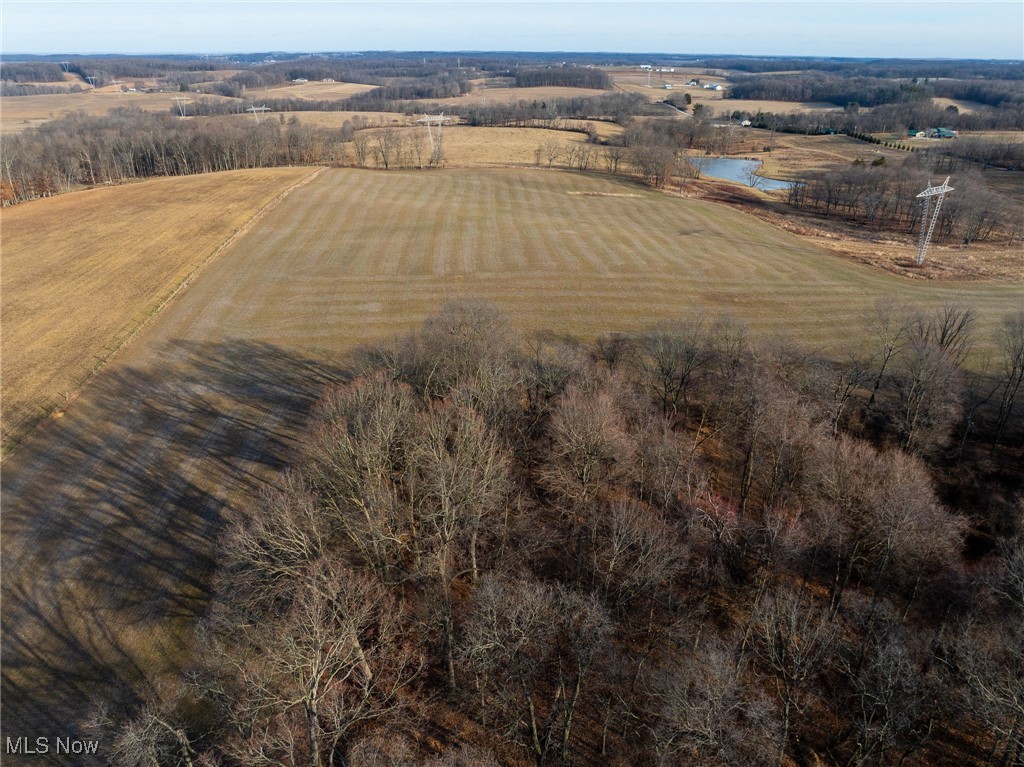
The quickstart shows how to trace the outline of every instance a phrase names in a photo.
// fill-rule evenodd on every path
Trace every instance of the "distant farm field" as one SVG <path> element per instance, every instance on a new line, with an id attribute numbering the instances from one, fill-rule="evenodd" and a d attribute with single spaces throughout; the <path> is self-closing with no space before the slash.
<path id="1" fill-rule="evenodd" d="M 862 141 L 843 135 L 809 136 L 797 134 L 775 134 L 773 152 L 763 152 L 763 146 L 772 141 L 769 131 L 765 130 L 749 131 L 749 138 L 753 143 L 752 149 L 757 152 L 756 157 L 764 162 L 762 174 L 768 177 L 792 180 L 800 180 L 811 172 L 842 169 L 850 166 L 854 161 L 859 160 L 870 163 L 882 156 L 889 163 L 901 163 L 908 157 L 908 152 Z"/>
<path id="2" fill-rule="evenodd" d="M 0 97 L 0 131 L 5 133 L 18 132 L 71 113 L 82 112 L 93 116 L 106 114 L 113 109 L 132 107 L 151 112 L 170 112 L 176 105 L 174 98 L 184 94 L 174 93 L 127 93 L 105 92 L 97 90 L 66 94 L 8 97 Z M 190 99 L 207 99 L 213 101 L 238 101 L 215 95 L 187 94 Z"/>
<path id="3" fill-rule="evenodd" d="M 257 89 L 247 89 L 245 93 L 245 100 L 254 102 L 264 99 L 272 99 L 295 98 L 313 100 L 341 100 L 367 91 L 374 90 L 377 86 L 363 84 L 340 82 L 324 82 L 314 81 L 306 83 L 290 83 L 283 85 Z"/>
<path id="4" fill-rule="evenodd" d="M 115 337 L 143 315 L 277 195 L 314 171 L 308 168 L 284 168 L 162 179 L 126 186 L 61 195 L 9 208 L 3 214 L 2 324 L 3 328 L 2 428 L 5 438 L 37 413 L 42 405 L 68 393 L 115 341 Z"/>
<path id="5" fill-rule="evenodd" d="M 454 126 L 444 131 L 443 142 L 446 164 L 454 166 L 507 165 L 533 165 L 537 159 L 537 151 L 549 142 L 553 142 L 565 148 L 572 144 L 584 143 L 588 138 L 583 134 L 575 132 L 525 128 L 485 128 L 465 126 Z"/>
<path id="6" fill-rule="evenodd" d="M 794 102 L 763 100 L 752 100 L 715 98 L 693 93 L 693 99 L 695 103 L 707 103 L 709 108 L 717 115 L 731 115 L 733 111 L 749 112 L 755 114 L 759 112 L 783 114 L 803 113 L 821 111 L 841 111 L 841 108 L 829 102 Z"/>
<path id="7" fill-rule="evenodd" d="M 991 108 L 979 102 L 957 99 L 956 100 L 943 97 L 933 97 L 931 100 L 935 105 L 943 108 L 947 108 L 951 106 L 955 107 L 959 113 L 965 113 L 969 114 L 984 111 L 992 109 Z"/>
<path id="8" fill-rule="evenodd" d="M 593 97 L 605 95 L 608 91 L 597 89 L 553 86 L 542 86 L 538 87 L 477 87 L 467 94 L 460 96 L 442 99 L 426 99 L 421 102 L 425 104 L 488 104 L 503 104 L 521 101 L 543 101 L 547 99 Z"/>
<path id="9" fill-rule="evenodd" d="M 475 127 L 460 125 L 456 125 L 443 128 L 443 146 L 444 164 L 449 167 L 510 166 L 531 166 L 538 163 L 538 150 L 542 151 L 540 164 L 546 164 L 543 154 L 549 145 L 556 145 L 561 153 L 571 146 L 586 143 L 588 137 L 580 132 L 534 128 Z M 423 163 L 429 158 L 429 140 L 424 126 L 403 128 L 403 134 L 408 142 L 418 138 L 421 142 Z M 415 164 L 414 157 L 407 149 L 405 166 Z M 376 132 L 372 129 L 368 129 L 372 137 Z M 368 164 L 374 165 L 372 158 Z M 349 157 L 353 154 L 350 148 Z"/>

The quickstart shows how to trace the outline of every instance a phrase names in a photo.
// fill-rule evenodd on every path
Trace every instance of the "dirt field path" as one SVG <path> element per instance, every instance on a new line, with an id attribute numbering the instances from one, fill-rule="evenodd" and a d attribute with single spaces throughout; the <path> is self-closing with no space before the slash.
<path id="1" fill-rule="evenodd" d="M 524 329 L 552 328 L 588 336 L 611 330 L 632 330 L 697 308 L 728 309 L 760 330 L 783 330 L 815 345 L 856 332 L 855 318 L 878 295 L 899 290 L 909 299 L 932 303 L 959 296 L 978 305 L 983 333 L 1019 302 L 1020 288 L 1012 285 L 911 285 L 828 255 L 791 236 L 719 205 L 675 199 L 611 179 L 541 171 L 378 172 L 331 169 L 290 195 L 221 255 L 90 385 L 61 419 L 48 420 L 3 466 L 3 735 L 70 735 L 94 696 L 117 701 L 142 677 L 155 677 L 187 661 L 193 621 L 203 613 L 223 518 L 257 503 L 260 487 L 287 462 L 297 430 L 322 383 L 340 374 L 336 361 L 344 348 L 415 326 L 445 299 L 468 294 L 496 302 Z"/>

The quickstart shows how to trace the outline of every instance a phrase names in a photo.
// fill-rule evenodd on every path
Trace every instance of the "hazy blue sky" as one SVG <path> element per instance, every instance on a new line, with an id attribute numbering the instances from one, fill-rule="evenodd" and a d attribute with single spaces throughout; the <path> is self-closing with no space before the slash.
<path id="1" fill-rule="evenodd" d="M 351 2 L 219 1 L 51 2 L 47 0 L 0 0 L 0 44 L 4 53 L 134 53 L 387 50 L 540 50 L 900 57 L 1024 58 L 1024 0 L 957 2 L 929 0 L 919 2 L 827 0 L 796 2 L 599 2 Z"/>

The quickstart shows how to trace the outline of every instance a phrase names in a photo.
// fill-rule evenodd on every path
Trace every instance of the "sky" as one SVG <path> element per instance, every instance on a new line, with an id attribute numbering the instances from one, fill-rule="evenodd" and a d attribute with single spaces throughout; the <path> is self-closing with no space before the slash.
<path id="1" fill-rule="evenodd" d="M 867 57 L 1024 59 L 1024 0 L 921 1 L 881 0 L 824 0 L 787 2 L 756 0 L 705 2 L 547 2 L 474 0 L 465 2 L 376 2 L 253 0 L 136 0 L 132 2 L 57 2 L 49 0 L 0 0 L 0 53 L 73 54 L 106 53 L 235 53 L 277 51 L 304 52 L 378 50 L 579 51 L 693 53 Z"/>

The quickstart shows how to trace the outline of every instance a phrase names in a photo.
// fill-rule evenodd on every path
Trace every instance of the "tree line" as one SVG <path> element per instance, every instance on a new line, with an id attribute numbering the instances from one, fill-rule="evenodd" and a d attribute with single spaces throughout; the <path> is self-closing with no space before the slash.
<path id="1" fill-rule="evenodd" d="M 558 66 L 541 68 L 515 69 L 515 87 L 560 86 L 610 90 L 612 86 L 611 78 L 603 71 L 595 68 L 570 66 Z"/>
<path id="2" fill-rule="evenodd" d="M 1024 105 L 1009 105 L 1002 108 L 967 113 L 937 105 L 928 100 L 878 105 L 869 111 L 861 111 L 858 105 L 851 103 L 846 110 L 821 110 L 792 114 L 781 114 L 761 111 L 755 112 L 737 110 L 734 114 L 751 120 L 753 125 L 786 132 L 815 135 L 827 132 L 905 133 L 909 129 L 923 130 L 934 127 L 946 127 L 957 130 L 971 131 L 994 130 L 1024 130 Z"/>
<path id="3" fill-rule="evenodd" d="M 827 101 L 843 107 L 852 102 L 866 107 L 928 100 L 935 96 L 972 101 L 996 108 L 1020 106 L 1024 101 L 1019 79 L 1011 80 L 986 79 L 982 80 L 945 78 L 933 80 L 898 80 L 880 77 L 844 77 L 826 73 L 814 72 L 790 75 L 755 75 L 734 77 L 725 98 L 775 100 L 801 102 L 812 101 Z"/>
<path id="4" fill-rule="evenodd" d="M 2 77 L 4 81 L 15 83 L 35 82 L 39 83 L 46 82 L 60 83 L 64 81 L 64 71 L 59 64 L 42 61 L 34 62 L 4 62 Z"/>
<path id="5" fill-rule="evenodd" d="M 457 79 L 445 73 L 436 76 L 395 81 L 389 84 L 350 97 L 344 100 L 344 109 L 358 111 L 394 111 L 391 104 L 405 100 L 430 99 L 441 99 L 455 97 L 468 93 L 472 90 L 472 84 L 467 78 Z"/>
<path id="6" fill-rule="evenodd" d="M 788 202 L 795 207 L 815 212 L 826 218 L 841 217 L 874 229 L 913 232 L 921 225 L 921 202 L 915 195 L 934 182 L 936 172 L 946 172 L 929 163 L 907 162 L 898 166 L 857 164 L 842 170 L 809 174 L 804 182 L 788 189 Z M 988 188 L 982 174 L 974 168 L 953 172 L 950 183 L 956 189 L 943 203 L 934 236 L 936 241 L 968 244 L 991 239 L 1018 240 L 1024 233 L 1024 220 L 1016 206 Z"/>
<path id="7" fill-rule="evenodd" d="M 701 62 L 704 66 L 715 69 L 757 73 L 804 71 L 831 73 L 841 76 L 856 77 L 919 79 L 972 79 L 1019 80 L 1024 79 L 1024 66 L 1018 61 L 881 59 L 816 58 L 760 57 L 710 57 Z"/>
<path id="8" fill-rule="evenodd" d="M 54 95 L 81 92 L 82 88 L 80 84 L 76 83 L 59 86 L 55 85 L 24 84 L 0 79 L 0 96 L 7 97 L 22 97 L 44 95 Z"/>
<path id="9" fill-rule="evenodd" d="M 153 114 L 134 109 L 115 109 L 105 116 L 68 115 L 35 129 L 5 138 L 3 155 L 0 159 L 0 202 L 5 205 L 65 192 L 83 185 L 112 184 L 134 179 L 283 165 L 333 163 L 344 159 L 343 141 L 364 124 L 360 117 L 340 130 L 301 125 L 296 118 L 267 119 L 260 123 L 236 120 L 182 121 L 169 114 Z"/>
<path id="10" fill-rule="evenodd" d="M 865 318 L 863 339 L 832 360 L 780 340 L 757 341 L 736 320 L 691 315 L 632 336 L 609 335 L 587 345 L 547 336 L 520 337 L 493 307 L 471 302 L 448 305 L 412 334 L 352 353 L 348 375 L 323 392 L 290 468 L 252 505 L 229 520 L 221 540 L 212 604 L 196 635 L 195 658 L 180 681 L 142 690 L 132 712 L 98 708 L 89 725 L 109 744 L 110 765 L 455 766 L 629 764 L 641 767 L 811 764 L 1010 767 L 1024 759 L 1024 560 L 1021 476 L 1024 312 L 1008 316 L 997 341 L 998 355 L 985 373 L 963 366 L 975 341 L 971 308 L 955 304 L 923 311 L 882 300 Z"/>
<path id="11" fill-rule="evenodd" d="M 640 94 L 611 93 L 598 96 L 587 96 L 563 98 L 522 100 L 512 103 L 478 104 L 454 104 L 429 108 L 461 117 L 467 124 L 476 126 L 527 127 L 534 121 L 560 118 L 579 119 L 609 119 L 622 123 L 627 121 L 629 117 L 653 113 L 654 107 Z"/>
<path id="12" fill-rule="evenodd" d="M 883 104 L 929 99 L 935 94 L 930 87 L 921 83 L 901 82 L 886 78 L 843 77 L 817 72 L 788 75 L 753 75 L 734 78 L 730 84 L 726 98 L 761 100 L 773 100 L 799 102 L 829 102 L 843 106 L 854 101 L 862 106 L 877 106 Z"/>

